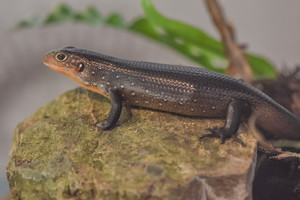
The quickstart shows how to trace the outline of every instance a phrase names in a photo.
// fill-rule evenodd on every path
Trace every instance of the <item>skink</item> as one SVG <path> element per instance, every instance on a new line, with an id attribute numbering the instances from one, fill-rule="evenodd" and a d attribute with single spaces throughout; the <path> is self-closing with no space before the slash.
<path id="1" fill-rule="evenodd" d="M 75 81 L 85 88 L 101 94 L 111 99 L 111 108 L 107 120 L 103 123 L 99 123 L 97 126 L 104 130 L 113 128 L 118 120 L 122 109 L 122 105 L 134 106 L 162 111 L 188 116 L 216 118 L 222 118 L 226 119 L 224 127 L 211 129 L 209 136 L 221 138 L 223 144 L 227 139 L 232 138 L 237 140 L 236 133 L 243 118 L 248 119 L 251 113 L 255 113 L 256 116 L 255 127 L 262 132 L 266 140 L 300 140 L 300 120 L 291 113 L 262 92 L 246 83 L 222 74 L 197 67 L 182 66 L 136 61 L 121 59 L 73 47 L 66 47 L 60 50 L 51 51 L 44 56 L 43 61 L 50 68 L 67 76 Z"/>

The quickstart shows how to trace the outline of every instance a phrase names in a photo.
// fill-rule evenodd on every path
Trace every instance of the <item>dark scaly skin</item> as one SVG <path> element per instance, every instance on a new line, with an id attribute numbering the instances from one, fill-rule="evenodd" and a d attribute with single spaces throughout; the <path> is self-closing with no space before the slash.
<path id="1" fill-rule="evenodd" d="M 220 137 L 224 143 L 226 138 L 234 137 L 239 126 L 241 117 L 248 117 L 254 110 L 256 115 L 256 127 L 263 133 L 265 138 L 269 140 L 285 139 L 290 140 L 300 140 L 300 121 L 295 116 L 262 92 L 244 82 L 219 73 L 195 67 L 171 65 L 147 62 L 133 61 L 125 60 L 104 55 L 93 52 L 72 47 L 67 47 L 60 50 L 51 52 L 45 55 L 44 59 L 44 63 L 51 68 L 71 78 L 86 88 L 108 97 L 114 97 L 111 111 L 107 122 L 100 125 L 101 129 L 109 129 L 113 127 L 118 120 L 121 104 L 148 108 L 189 116 L 217 118 L 226 118 L 225 126 L 219 129 L 210 130 L 213 137 Z M 60 61 L 55 58 L 58 54 L 62 54 L 66 56 L 66 60 Z M 78 69 L 80 64 L 84 66 L 82 72 Z"/>

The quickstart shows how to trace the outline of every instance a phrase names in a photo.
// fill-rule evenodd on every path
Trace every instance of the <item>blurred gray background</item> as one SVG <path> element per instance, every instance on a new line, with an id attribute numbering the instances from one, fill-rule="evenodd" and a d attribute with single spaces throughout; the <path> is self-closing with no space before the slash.
<path id="1" fill-rule="evenodd" d="M 63 1 L 55 0 L 50 1 L 30 0 L 12 0 L 8 1 L 0 0 L 0 90 L 1 98 L 0 109 L 1 113 L 0 126 L 0 197 L 8 193 L 8 187 L 5 175 L 5 167 L 9 159 L 9 150 L 15 126 L 42 106 L 52 100 L 60 94 L 78 86 L 74 82 L 43 66 L 41 59 L 44 53 L 50 50 L 72 45 L 77 47 L 86 48 L 119 57 L 138 60 L 144 60 L 178 64 L 192 65 L 193 63 L 169 49 L 141 36 L 110 27 L 93 27 L 77 24 L 52 26 L 40 29 L 36 28 L 17 31 L 12 30 L 16 23 L 22 19 L 35 15 L 43 17 L 60 3 L 66 3 L 76 10 L 82 10 L 88 5 L 93 5 L 104 15 L 114 12 L 122 14 L 126 20 L 130 21 L 142 14 L 142 11 L 139 0 L 67 0 Z M 247 44 L 249 51 L 261 54 L 273 61 L 278 68 L 284 66 L 293 67 L 300 62 L 299 54 L 300 50 L 300 29 L 299 25 L 300 17 L 299 11 L 300 7 L 300 1 L 290 0 L 247 0 L 243 1 L 223 0 L 221 2 L 228 18 L 234 22 L 239 42 Z M 181 20 L 202 28 L 215 37 L 220 37 L 211 22 L 205 7 L 203 0 L 153 0 L 154 4 L 161 12 L 170 17 Z"/>

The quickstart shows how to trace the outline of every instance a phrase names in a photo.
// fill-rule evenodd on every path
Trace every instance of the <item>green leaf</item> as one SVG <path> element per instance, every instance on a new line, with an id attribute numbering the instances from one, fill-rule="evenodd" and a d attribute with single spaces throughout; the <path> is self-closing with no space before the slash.
<path id="1" fill-rule="evenodd" d="M 115 13 L 114 13 L 110 15 L 105 21 L 107 24 L 119 27 L 125 27 L 123 19 L 119 14 Z"/>
<path id="2" fill-rule="evenodd" d="M 219 70 L 219 67 L 213 65 L 214 59 L 218 60 L 222 60 L 226 59 L 223 48 L 222 43 L 218 42 L 201 30 L 187 24 L 174 20 L 165 17 L 158 12 L 155 8 L 150 0 L 142 0 L 142 5 L 146 16 L 149 21 L 158 29 L 162 30 L 161 33 L 173 37 L 173 42 L 180 41 L 184 43 L 192 44 L 196 45 L 199 53 L 199 57 L 203 57 L 199 60 L 201 64 L 205 63 L 210 63 L 210 67 L 211 65 L 214 70 Z M 190 54 L 194 54 L 194 58 L 196 53 L 191 51 Z M 202 63 L 201 60 L 203 59 L 205 61 Z M 210 55 L 206 58 L 205 55 Z"/>
<path id="3" fill-rule="evenodd" d="M 32 17 L 32 18 L 25 20 L 23 20 L 17 23 L 16 28 L 25 28 L 34 27 L 38 25 L 39 23 L 39 21 L 37 17 Z"/>
<path id="4" fill-rule="evenodd" d="M 75 13 L 73 16 L 73 20 L 75 21 L 89 23 L 87 19 L 86 18 L 85 14 L 81 13 Z"/>
<path id="5" fill-rule="evenodd" d="M 211 52 L 205 50 L 200 48 L 192 43 L 183 39 L 181 39 L 177 37 L 173 37 L 172 35 L 168 35 L 168 33 L 161 29 L 160 30 L 155 27 L 148 19 L 142 18 L 137 20 L 129 27 L 131 30 L 152 38 L 153 39 L 157 40 L 158 42 L 163 43 L 169 46 L 178 51 L 184 55 L 198 63 L 202 64 L 208 68 L 220 72 L 224 72 L 224 69 L 227 63 L 227 61 L 225 58 L 221 63 L 224 65 L 220 68 L 219 65 L 212 65 L 207 58 L 214 56 Z M 218 69 L 216 69 L 216 66 L 218 66 Z"/>
<path id="6" fill-rule="evenodd" d="M 94 25 L 94 24 L 98 24 L 102 23 L 103 18 L 102 17 L 100 13 L 93 7 L 87 7 L 85 11 L 81 13 L 76 13 L 73 18 L 75 22 L 76 21 L 80 21 L 88 23 Z"/>
<path id="7" fill-rule="evenodd" d="M 67 5 L 63 4 L 62 4 L 58 6 L 53 12 L 48 15 L 44 21 L 44 24 L 50 24 L 59 22 L 63 22 L 71 20 L 73 15 L 73 11 Z"/>
<path id="8" fill-rule="evenodd" d="M 223 49 L 222 43 L 216 40 L 207 34 L 203 31 L 193 26 L 174 20 L 168 18 L 162 15 L 157 11 L 153 5 L 151 0 L 141 0 L 144 11 L 146 18 L 150 21 L 146 23 L 152 23 L 155 29 L 159 30 L 160 35 L 165 37 L 156 37 L 156 40 L 167 44 L 176 50 L 200 64 L 209 69 L 221 72 L 225 72 L 222 68 L 228 62 Z M 249 62 L 253 70 L 256 77 L 265 76 L 274 77 L 276 73 L 272 64 L 266 60 L 258 56 L 250 55 Z M 140 32 L 143 34 L 147 35 L 147 32 Z"/>
<path id="9" fill-rule="evenodd" d="M 246 56 L 252 69 L 253 69 L 255 79 L 256 78 L 258 78 L 262 76 L 265 77 L 271 78 L 275 78 L 277 74 L 277 73 L 275 69 L 273 64 L 272 64 L 268 61 L 262 57 L 255 55 L 251 54 L 247 54 Z"/>
<path id="10" fill-rule="evenodd" d="M 153 25 L 148 19 L 144 18 L 140 18 L 135 21 L 129 26 L 127 27 L 131 30 L 142 34 L 145 35 L 154 39 L 158 39 L 160 38 L 160 34 L 157 31 Z"/>

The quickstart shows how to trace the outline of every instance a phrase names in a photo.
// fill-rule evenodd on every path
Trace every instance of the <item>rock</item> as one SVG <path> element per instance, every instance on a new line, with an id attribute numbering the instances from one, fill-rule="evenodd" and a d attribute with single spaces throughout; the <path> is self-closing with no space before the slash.
<path id="1" fill-rule="evenodd" d="M 300 154 L 290 152 L 286 152 L 281 154 L 274 154 L 266 151 L 259 146 L 257 155 L 257 166 L 255 170 L 255 178 L 253 182 L 253 200 L 264 200 L 268 199 L 277 200 L 281 200 L 285 199 L 292 200 L 300 200 Z"/>
<path id="2" fill-rule="evenodd" d="M 222 145 L 218 139 L 207 139 L 200 142 L 198 137 L 208 132 L 204 129 L 223 125 L 223 120 L 201 119 L 190 118 L 156 111 L 139 109 L 132 109 L 132 118 L 128 117 L 129 112 L 123 112 L 119 125 L 112 130 L 106 131 L 100 131 L 96 129 L 95 124 L 106 119 L 110 106 L 109 100 L 85 89 L 80 88 L 67 92 L 43 107 L 23 122 L 19 124 L 16 128 L 10 155 L 10 161 L 7 167 L 7 173 L 12 199 L 107 199 L 111 200 L 124 199 L 132 200 L 137 199 L 157 200 L 162 199 L 196 199 L 228 199 L 232 200 L 251 199 L 252 184 L 256 159 L 256 140 L 246 131 L 242 129 L 239 137 L 246 143 L 246 147 L 242 147 L 239 143 L 231 140 Z"/>

